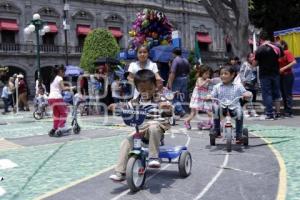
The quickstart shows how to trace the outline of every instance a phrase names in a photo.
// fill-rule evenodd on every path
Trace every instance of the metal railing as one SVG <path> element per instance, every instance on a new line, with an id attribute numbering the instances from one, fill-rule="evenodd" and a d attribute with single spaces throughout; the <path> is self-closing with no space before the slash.
<path id="1" fill-rule="evenodd" d="M 20 44 L 8 43 L 0 43 L 0 51 L 5 52 L 13 52 L 20 51 Z"/>
<path id="2" fill-rule="evenodd" d="M 0 43 L 0 53 L 16 53 L 23 54 L 21 53 L 28 54 L 35 53 L 36 51 L 36 45 L 32 44 L 26 44 L 6 43 Z M 40 52 L 44 54 L 47 53 L 51 54 L 52 53 L 56 54 L 57 53 L 65 53 L 65 46 L 59 45 L 40 45 Z M 68 46 L 68 52 L 71 54 L 81 54 L 83 49 L 83 47 L 81 46 Z"/>
<path id="3" fill-rule="evenodd" d="M 0 43 L 0 54 L 3 53 L 7 53 L 28 54 L 35 54 L 36 52 L 36 45 L 32 44 L 24 44 L 4 43 Z M 40 45 L 40 52 L 43 54 L 64 54 L 65 52 L 65 46 L 59 45 Z M 201 53 L 201 57 L 209 59 L 218 59 L 227 58 L 228 56 L 226 52 L 218 51 L 202 51 Z M 81 54 L 83 50 L 83 46 L 68 46 L 68 50 L 69 54 L 77 55 Z M 122 49 L 120 50 L 124 50 L 126 49 Z"/>

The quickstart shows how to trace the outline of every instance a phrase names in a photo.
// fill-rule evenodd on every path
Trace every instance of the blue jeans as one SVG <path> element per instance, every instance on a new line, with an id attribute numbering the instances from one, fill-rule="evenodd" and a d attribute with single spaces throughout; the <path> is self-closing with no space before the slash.
<path id="1" fill-rule="evenodd" d="M 232 110 L 227 108 L 225 109 L 223 109 L 220 105 L 216 104 L 213 104 L 213 112 L 214 126 L 214 130 L 219 136 L 221 131 L 220 128 L 220 122 L 221 116 L 223 117 L 227 115 L 228 111 L 232 118 L 235 118 L 236 132 L 236 139 L 241 139 L 243 128 L 243 112 L 241 106 L 237 106 L 236 108 Z"/>
<path id="2" fill-rule="evenodd" d="M 265 114 L 272 117 L 273 115 L 273 102 L 282 100 L 281 99 L 280 88 L 280 79 L 279 75 L 276 75 L 272 76 L 266 76 L 260 77 L 261 87 L 262 91 L 262 95 L 263 103 L 265 107 Z"/>
<path id="3" fill-rule="evenodd" d="M 9 109 L 10 102 L 9 98 L 4 98 L 3 96 L 2 100 L 3 98 L 4 106 L 4 112 L 9 112 L 8 107 Z"/>
<path id="4" fill-rule="evenodd" d="M 176 96 L 175 96 L 173 100 L 173 104 L 175 108 L 175 113 L 177 114 L 181 114 L 185 113 L 185 111 L 182 104 L 187 100 L 188 93 L 187 91 L 188 81 L 187 77 L 178 77 L 173 81 L 172 90 L 174 92 L 178 92 Z"/>
<path id="5" fill-rule="evenodd" d="M 283 100 L 284 108 L 284 112 L 287 114 L 292 114 L 293 111 L 292 110 L 293 102 L 292 93 L 294 81 L 294 75 L 292 74 L 288 74 L 286 75 L 282 75 L 280 76 L 281 92 Z"/>

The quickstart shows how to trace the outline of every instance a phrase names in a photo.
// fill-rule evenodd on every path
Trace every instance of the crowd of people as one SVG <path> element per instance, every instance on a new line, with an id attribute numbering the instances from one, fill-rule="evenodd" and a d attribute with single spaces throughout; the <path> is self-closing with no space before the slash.
<path id="1" fill-rule="evenodd" d="M 18 103 L 18 109 L 21 111 L 31 111 L 29 110 L 28 97 L 28 90 L 27 85 L 24 79 L 24 75 L 22 74 L 14 74 L 13 76 L 8 78 L 8 80 L 4 80 L 4 85 L 2 91 L 1 97 L 3 101 L 4 105 L 4 110 L 1 114 L 6 114 L 10 112 L 11 112 L 10 107 L 15 113 L 17 109 L 17 107 L 16 109 Z"/>
<path id="2" fill-rule="evenodd" d="M 57 129 L 65 127 L 67 115 L 67 107 L 63 91 L 76 92 L 88 101 L 95 101 L 96 106 L 100 103 L 107 105 L 109 110 L 113 111 L 129 104 L 142 106 L 151 105 L 151 110 L 158 110 L 163 109 L 164 113 L 163 118 L 170 115 L 174 108 L 174 113 L 182 118 L 189 112 L 188 116 L 184 120 L 184 125 L 187 129 L 191 129 L 191 121 L 199 111 L 207 114 L 207 121 L 198 122 L 198 126 L 213 130 L 213 134 L 217 137 L 221 135 L 220 124 L 220 117 L 225 114 L 219 104 L 214 103 L 214 99 L 226 99 L 232 101 L 239 99 L 235 107 L 227 112 L 236 119 L 236 143 L 242 143 L 241 137 L 243 126 L 243 117 L 248 116 L 258 117 L 253 106 L 242 108 L 249 101 L 255 103 L 258 89 L 261 88 L 263 103 L 265 107 L 265 120 L 271 120 L 293 116 L 292 100 L 292 92 L 294 77 L 292 68 L 296 63 L 295 59 L 289 50 L 286 42 L 282 41 L 275 43 L 265 40 L 255 52 L 248 54 L 242 63 L 238 57 L 231 57 L 228 62 L 215 69 L 207 65 L 196 65 L 196 82 L 191 97 L 189 97 L 188 86 L 189 76 L 192 69 L 187 59 L 183 58 L 181 48 L 174 48 L 173 53 L 174 57 L 170 63 L 168 80 L 162 80 L 157 64 L 149 60 L 149 51 L 147 47 L 142 45 L 137 48 L 137 60 L 129 64 L 127 71 L 121 77 L 116 75 L 108 64 L 97 66 L 95 74 L 80 76 L 78 86 L 66 85 L 64 81 L 65 68 L 63 65 L 55 66 L 48 96 L 45 95 L 46 89 L 42 82 L 36 81 L 36 98 L 43 97 L 47 99 L 53 110 L 53 127 L 48 135 L 52 136 Z M 160 161 L 158 157 L 158 148 L 164 133 L 170 126 L 169 121 L 158 121 L 154 118 L 150 118 L 141 129 L 145 142 L 149 144 L 149 167 L 160 168 Z M 23 74 L 19 74 L 9 78 L 2 91 L 2 98 L 4 102 L 4 114 L 10 111 L 9 107 L 15 108 L 16 97 L 18 100 L 20 109 L 29 110 L 27 99 L 27 89 Z M 125 169 L 128 157 L 128 153 L 133 144 L 133 138 L 130 134 L 121 144 L 121 151 L 115 173 L 109 178 L 119 181 L 125 179 Z M 172 103 L 166 101 L 163 94 L 166 90 L 174 92 L 175 96 Z M 284 112 L 280 114 L 280 105 L 282 101 L 284 108 Z M 275 112 L 273 108 L 273 102 L 275 106 Z"/>

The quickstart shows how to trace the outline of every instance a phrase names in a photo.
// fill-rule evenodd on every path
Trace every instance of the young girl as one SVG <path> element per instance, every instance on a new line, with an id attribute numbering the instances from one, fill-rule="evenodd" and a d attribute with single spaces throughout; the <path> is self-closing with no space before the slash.
<path id="1" fill-rule="evenodd" d="M 161 87 L 162 79 L 159 74 L 159 71 L 156 63 L 153 63 L 149 58 L 149 51 L 147 47 L 148 46 L 142 45 L 137 48 L 137 56 L 138 60 L 135 62 L 130 63 L 128 70 L 129 73 L 128 78 L 128 82 L 129 80 L 132 84 L 133 83 L 134 77 L 137 72 L 143 69 L 147 69 L 151 71 L 155 74 L 155 76 L 157 83 L 157 87 Z M 136 98 L 139 94 L 136 89 L 134 93 L 134 98 Z"/>
<path id="2" fill-rule="evenodd" d="M 212 116 L 211 111 L 211 107 L 207 101 L 204 101 L 205 97 L 209 94 L 209 90 L 208 89 L 210 81 L 211 83 L 212 70 L 209 66 L 203 65 L 199 71 L 199 76 L 197 80 L 196 85 L 193 91 L 190 103 L 191 112 L 189 116 L 185 121 L 184 124 L 187 129 L 191 129 L 190 121 L 194 118 L 198 110 L 199 111 L 203 111 L 207 113 L 209 118 L 209 122 L 206 125 L 210 127 L 212 123 L 211 122 Z"/>
<path id="3" fill-rule="evenodd" d="M 57 64 L 54 69 L 54 75 L 55 77 L 50 86 L 50 90 L 48 102 L 52 106 L 53 112 L 53 128 L 49 131 L 49 136 L 54 136 L 55 132 L 58 128 L 64 128 L 67 116 L 67 106 L 65 102 L 63 100 L 62 91 L 66 90 L 70 90 L 73 88 L 64 86 L 63 80 L 65 69 L 66 68 L 62 65 L 58 66 Z"/>
<path id="4" fill-rule="evenodd" d="M 211 95 L 214 98 L 221 99 L 219 100 L 225 99 L 231 101 L 238 97 L 242 96 L 248 99 L 252 97 L 252 93 L 246 90 L 242 84 L 237 84 L 233 82 L 236 75 L 236 71 L 233 66 L 226 65 L 221 67 L 220 73 L 220 77 L 222 82 L 214 86 Z M 231 117 L 235 117 L 236 123 L 236 143 L 241 143 L 242 141 L 241 139 L 243 127 L 243 113 L 241 105 L 239 104 L 239 100 L 237 100 L 236 107 L 233 109 L 229 109 L 229 114 L 230 112 Z M 214 130 L 214 134 L 217 138 L 221 135 L 220 124 L 220 118 L 228 111 L 221 108 L 219 104 L 215 103 L 213 104 Z M 207 98 L 209 99 L 209 95 Z"/>

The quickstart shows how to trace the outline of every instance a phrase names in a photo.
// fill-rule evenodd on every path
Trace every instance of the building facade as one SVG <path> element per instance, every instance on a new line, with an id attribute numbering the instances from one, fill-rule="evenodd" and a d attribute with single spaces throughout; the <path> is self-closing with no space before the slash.
<path id="1" fill-rule="evenodd" d="M 71 65 L 79 65 L 84 39 L 90 30 L 98 27 L 110 30 L 117 40 L 122 50 L 127 47 L 129 38 L 128 33 L 135 18 L 137 13 L 146 8 L 155 9 L 164 12 L 175 29 L 180 31 L 184 48 L 190 49 L 194 49 L 195 39 L 199 42 L 202 58 L 205 62 L 217 64 L 224 60 L 226 46 L 222 29 L 209 16 L 204 8 L 199 1 L 185 0 L 81 0 L 65 0 L 68 5 L 67 24 L 70 26 L 67 32 L 68 44 L 68 63 Z M 30 22 L 34 13 L 39 13 L 42 20 L 46 22 L 50 28 L 50 32 L 40 37 L 41 61 L 41 74 L 46 84 L 49 84 L 49 71 L 54 65 L 65 63 L 64 0 L 0 0 L 0 65 L 8 66 L 10 70 L 9 74 L 18 73 L 23 73 L 25 76 L 32 94 L 37 73 L 36 54 L 36 39 L 34 34 L 27 36 L 24 33 L 24 29 Z"/>

